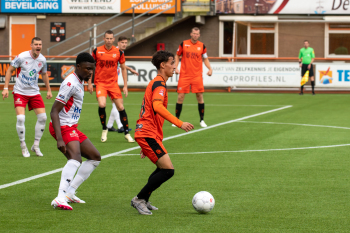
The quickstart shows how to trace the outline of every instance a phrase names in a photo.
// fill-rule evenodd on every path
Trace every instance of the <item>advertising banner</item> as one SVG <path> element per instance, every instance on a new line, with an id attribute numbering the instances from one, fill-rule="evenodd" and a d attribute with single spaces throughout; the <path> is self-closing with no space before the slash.
<path id="1" fill-rule="evenodd" d="M 62 11 L 62 0 L 44 0 L 46 1 L 40 0 L 1 0 L 1 13 L 61 13 Z"/>
<path id="2" fill-rule="evenodd" d="M 135 13 L 143 13 L 148 11 L 164 3 L 170 1 L 168 0 L 149 0 L 149 1 L 140 5 L 135 8 Z M 181 10 L 181 0 L 173 0 L 161 6 L 149 12 L 153 14 L 161 12 L 173 6 L 175 6 L 175 1 L 177 1 L 178 11 L 179 13 Z M 145 1 L 143 0 L 122 0 L 121 3 L 121 12 L 122 12 L 138 4 L 139 3 Z M 171 14 L 174 14 L 175 12 L 175 7 L 171 9 L 163 13 Z M 132 11 L 128 11 L 127 13 L 132 13 Z"/>
<path id="3" fill-rule="evenodd" d="M 122 0 L 102 0 L 104 1 L 98 0 L 61 0 L 62 2 L 62 13 L 91 13 L 95 14 L 114 13 L 119 13 L 120 11 L 120 1 Z"/>
<path id="4" fill-rule="evenodd" d="M 332 88 L 337 87 L 350 87 L 350 69 L 348 64 L 317 64 L 316 67 L 316 81 L 315 83 L 317 87 L 328 87 Z"/>
<path id="5" fill-rule="evenodd" d="M 350 14 L 350 4 L 349 0 L 307 0 L 309 1 L 301 0 L 271 0 L 267 1 L 263 0 L 259 1 L 253 0 L 216 0 L 216 7 L 217 13 L 222 14 L 256 14 L 254 13 L 263 14 Z"/>

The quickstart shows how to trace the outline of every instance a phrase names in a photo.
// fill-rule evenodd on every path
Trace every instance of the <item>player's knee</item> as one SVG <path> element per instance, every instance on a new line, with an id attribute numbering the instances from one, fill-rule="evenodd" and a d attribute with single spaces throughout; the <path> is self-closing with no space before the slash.
<path id="1" fill-rule="evenodd" d="M 165 173 L 165 174 L 167 177 L 169 179 L 174 176 L 174 169 L 164 169 Z"/>
<path id="2" fill-rule="evenodd" d="M 42 114 L 38 114 L 37 117 L 39 123 L 45 124 L 47 119 L 46 113 L 40 113 Z"/>
<path id="3" fill-rule="evenodd" d="M 96 152 L 93 157 L 94 159 L 93 160 L 97 161 L 101 161 L 101 156 L 99 152 Z"/>
<path id="4" fill-rule="evenodd" d="M 25 115 L 17 115 L 17 124 L 22 125 L 24 125 L 25 119 Z"/>

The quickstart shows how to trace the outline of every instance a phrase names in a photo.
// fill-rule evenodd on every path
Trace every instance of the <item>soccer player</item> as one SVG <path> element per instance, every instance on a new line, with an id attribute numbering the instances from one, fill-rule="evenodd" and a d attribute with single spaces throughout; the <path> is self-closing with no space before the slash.
<path id="1" fill-rule="evenodd" d="M 131 202 L 131 206 L 137 209 L 140 214 L 146 215 L 150 215 L 153 213 L 149 210 L 157 210 L 157 208 L 151 205 L 149 201 L 150 195 L 160 186 L 174 175 L 174 168 L 167 152 L 162 143 L 163 137 L 162 127 L 165 119 L 187 132 L 194 128 L 192 124 L 182 121 L 175 117 L 167 110 L 168 98 L 166 83 L 169 77 L 172 77 L 176 67 L 173 54 L 165 51 L 158 51 L 153 55 L 152 64 L 157 68 L 158 74 L 148 85 L 145 92 L 138 121 L 137 122 L 135 133 L 135 138 L 141 149 L 141 158 L 147 157 L 158 167 L 150 176 L 147 183 Z"/>
<path id="2" fill-rule="evenodd" d="M 116 103 L 112 103 L 112 108 L 107 125 L 108 131 L 123 133 L 124 131 L 123 125 L 122 124 L 120 120 L 120 116 L 115 104 Z M 126 49 L 128 41 L 126 37 L 124 36 L 122 36 L 118 38 L 118 47 L 116 47 L 123 51 Z M 125 68 L 133 74 L 138 76 L 139 74 L 138 72 L 131 68 L 127 66 Z M 115 129 L 113 126 L 115 120 L 118 126 L 118 129 Z M 118 76 L 120 72 L 120 69 L 118 66 Z M 129 128 L 129 132 L 133 129 Z"/>
<path id="3" fill-rule="evenodd" d="M 198 40 L 200 36 L 200 29 L 195 26 L 190 34 L 191 39 L 183 41 L 180 45 L 175 56 L 175 66 L 178 67 L 180 56 L 182 56 L 181 65 L 181 72 L 176 67 L 176 74 L 180 74 L 178 85 L 177 89 L 178 97 L 176 105 L 176 117 L 180 119 L 180 116 L 185 95 L 189 93 L 191 87 L 192 93 L 196 93 L 196 97 L 198 102 L 198 109 L 200 117 L 200 127 L 208 127 L 204 121 L 204 102 L 203 95 L 204 89 L 202 73 L 203 72 L 202 65 L 203 60 L 205 65 L 209 70 L 207 73 L 208 77 L 212 75 L 212 71 L 207 54 L 207 50 L 205 45 Z M 174 128 L 176 126 L 173 124 Z"/>
<path id="4" fill-rule="evenodd" d="M 53 105 L 51 111 L 51 122 L 49 127 L 50 133 L 57 141 L 57 148 L 65 155 L 68 160 L 62 171 L 58 195 L 50 204 L 55 208 L 57 207 L 66 210 L 70 210 L 74 209 L 66 202 L 77 203 L 85 203 L 84 201 L 75 196 L 75 191 L 90 175 L 99 164 L 101 160 L 100 154 L 87 137 L 87 136 L 77 129 L 79 119 L 81 114 L 84 95 L 84 89 L 83 82 L 89 80 L 93 73 L 95 66 L 95 59 L 88 53 L 80 53 L 76 59 L 76 68 L 75 72 L 69 75 L 62 83 L 60 87 L 59 92 Z M 82 157 L 88 159 L 82 163 Z"/>
<path id="5" fill-rule="evenodd" d="M 31 50 L 22 53 L 15 57 L 11 63 L 5 77 L 5 82 L 2 94 L 3 99 L 8 98 L 8 89 L 11 76 L 14 70 L 17 69 L 17 73 L 16 82 L 13 89 L 14 102 L 17 118 L 16 128 L 19 138 L 23 157 L 31 157 L 25 142 L 25 111 L 27 103 L 28 105 L 28 111 L 34 110 L 37 117 L 37 121 L 35 127 L 35 138 L 34 143 L 31 149 L 38 156 L 43 156 L 43 155 L 39 147 L 39 143 L 45 129 L 47 117 L 45 111 L 45 106 L 42 98 L 40 94 L 38 84 L 39 75 L 40 73 L 47 89 L 46 99 L 50 99 L 52 95 L 47 74 L 47 66 L 45 57 L 41 54 L 42 46 L 42 40 L 38 37 L 34 37 L 31 42 Z"/>
<path id="6" fill-rule="evenodd" d="M 308 69 L 309 71 L 309 75 L 311 82 L 312 90 L 312 94 L 315 95 L 314 88 L 315 84 L 314 77 L 313 65 L 311 64 L 313 63 L 315 58 L 315 54 L 313 48 L 309 47 L 309 43 L 306 39 L 304 42 L 304 47 L 300 49 L 299 56 L 299 65 L 302 69 L 301 70 L 301 76 L 302 78 Z M 299 95 L 303 95 L 303 91 L 304 85 L 302 85 L 301 88 Z"/>
<path id="7" fill-rule="evenodd" d="M 113 43 L 115 39 L 112 30 L 105 31 L 104 38 L 105 44 L 95 49 L 92 54 L 96 62 L 95 78 L 94 82 L 96 86 L 96 94 L 99 106 L 98 112 L 102 126 L 102 132 L 101 141 L 106 143 L 108 130 L 106 124 L 106 99 L 107 94 L 115 104 L 119 112 L 122 124 L 124 129 L 125 139 L 129 142 L 135 142 L 129 133 L 127 114 L 123 105 L 123 99 L 118 83 L 118 74 L 117 70 L 119 62 L 124 82 L 123 91 L 126 97 L 128 96 L 127 81 L 127 71 L 126 69 L 124 52 L 114 46 Z M 88 89 L 91 94 L 93 88 L 91 82 L 89 81 Z"/>

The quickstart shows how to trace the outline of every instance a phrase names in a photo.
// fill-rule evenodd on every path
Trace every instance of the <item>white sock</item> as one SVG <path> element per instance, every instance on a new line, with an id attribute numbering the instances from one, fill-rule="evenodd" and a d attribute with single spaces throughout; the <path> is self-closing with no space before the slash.
<path id="1" fill-rule="evenodd" d="M 17 115 L 17 119 L 16 128 L 19 138 L 20 142 L 21 142 L 21 146 L 22 146 L 24 142 L 24 146 L 25 145 L 24 140 L 25 142 L 25 124 L 24 126 L 25 120 L 25 115 Z"/>
<path id="2" fill-rule="evenodd" d="M 41 138 L 45 129 L 46 123 L 47 118 L 46 113 L 42 113 L 37 115 L 37 121 L 35 127 L 35 138 L 34 145 L 37 145 L 38 147 Z"/>
<path id="3" fill-rule="evenodd" d="M 76 160 L 71 159 L 69 160 L 68 160 L 62 171 L 61 178 L 58 195 L 58 198 L 64 198 L 65 196 L 64 191 L 67 191 L 68 188 L 71 181 L 72 181 L 75 174 L 77 170 L 81 163 Z"/>
<path id="4" fill-rule="evenodd" d="M 118 126 L 118 129 L 122 128 L 123 126 L 120 120 L 120 115 L 118 110 L 117 109 L 115 104 L 113 102 L 113 107 L 112 109 L 114 116 L 116 122 Z"/>
<path id="5" fill-rule="evenodd" d="M 78 171 L 72 182 L 71 182 L 69 187 L 67 191 L 69 193 L 75 193 L 78 188 L 90 175 L 98 165 L 99 165 L 100 161 L 90 160 L 88 160 L 83 162 Z"/>
<path id="6" fill-rule="evenodd" d="M 109 128 L 113 127 L 113 122 L 114 124 L 115 117 L 113 113 L 113 109 L 115 105 L 113 102 L 113 106 L 110 114 L 109 117 L 107 125 L 107 128 Z"/>

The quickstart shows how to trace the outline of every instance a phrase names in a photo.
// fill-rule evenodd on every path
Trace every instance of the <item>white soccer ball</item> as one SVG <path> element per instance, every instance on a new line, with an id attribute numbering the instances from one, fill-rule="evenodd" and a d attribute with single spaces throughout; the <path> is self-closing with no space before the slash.
<path id="1" fill-rule="evenodd" d="M 207 213 L 211 211 L 214 207 L 215 203 L 215 200 L 212 195 L 208 192 L 204 191 L 199 191 L 201 192 L 196 193 L 193 198 L 192 200 L 192 204 L 195 210 L 199 213 Z"/>

